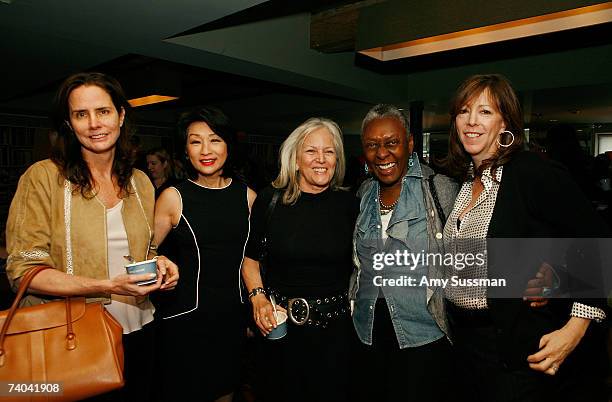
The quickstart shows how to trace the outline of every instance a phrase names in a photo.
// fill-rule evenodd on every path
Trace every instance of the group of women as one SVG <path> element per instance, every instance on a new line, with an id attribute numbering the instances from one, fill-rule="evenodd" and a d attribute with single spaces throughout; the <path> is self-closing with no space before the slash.
<path id="1" fill-rule="evenodd" d="M 359 190 L 360 201 L 342 187 L 345 165 L 341 131 L 332 120 L 311 117 L 288 136 L 280 149 L 280 172 L 275 181 L 258 195 L 232 176 L 232 134 L 225 114 L 210 106 L 186 113 L 179 123 L 191 179 L 164 189 L 154 205 L 154 188 L 142 172 L 132 169 L 125 151 L 128 105 L 117 81 L 99 73 L 84 73 L 68 78 L 58 93 L 55 123 L 61 138 L 50 160 L 36 163 L 23 175 L 10 210 L 7 233 L 9 278 L 14 284 L 33 266 L 44 264 L 57 269 L 44 271 L 32 281 L 30 302 L 56 296 L 85 295 L 93 301 L 101 298 L 123 327 L 126 356 L 126 388 L 112 400 L 231 400 L 240 380 L 240 368 L 248 321 L 241 306 L 250 301 L 253 322 L 264 336 L 278 326 L 278 310 L 288 313 L 288 334 L 281 339 L 259 341 L 256 362 L 258 396 L 265 401 L 431 400 L 446 401 L 469 394 L 471 400 L 492 401 L 605 400 L 601 368 L 595 365 L 597 322 L 605 318 L 605 309 L 589 300 L 528 302 L 520 298 L 501 300 L 489 298 L 486 287 L 459 292 L 434 285 L 410 287 L 373 286 L 373 278 L 400 279 L 406 272 L 405 266 L 386 267 L 382 272 L 372 268 L 375 254 L 407 251 L 439 253 L 450 247 L 460 251 L 462 238 L 604 236 L 607 231 L 565 172 L 523 150 L 524 138 L 520 105 L 508 81 L 500 75 L 474 75 L 461 84 L 452 103 L 448 171 L 462 181 L 461 186 L 419 162 L 406 118 L 394 105 L 376 105 L 364 118 L 361 136 L 364 156 L 372 176 Z M 158 280 L 149 286 L 135 285 L 142 277 L 125 275 L 123 255 L 143 260 L 158 253 Z M 411 267 L 411 276 L 442 280 L 447 274 L 444 266 L 423 263 Z M 492 261 L 486 261 L 480 274 L 486 276 Z"/>

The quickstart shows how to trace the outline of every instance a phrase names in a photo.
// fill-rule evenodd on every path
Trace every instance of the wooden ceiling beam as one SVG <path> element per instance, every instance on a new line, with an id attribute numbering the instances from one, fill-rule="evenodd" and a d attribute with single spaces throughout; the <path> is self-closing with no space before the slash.
<path id="1" fill-rule="evenodd" d="M 386 0 L 365 0 L 313 13 L 311 17 L 310 32 L 310 48 L 325 53 L 337 53 L 341 52 L 354 51 L 357 32 L 357 26 L 360 9 L 378 3 L 384 2 Z"/>

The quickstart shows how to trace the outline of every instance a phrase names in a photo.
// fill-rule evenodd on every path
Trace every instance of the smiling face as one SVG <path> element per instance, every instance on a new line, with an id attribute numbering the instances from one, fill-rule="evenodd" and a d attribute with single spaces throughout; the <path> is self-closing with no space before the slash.
<path id="1" fill-rule="evenodd" d="M 323 191 L 329 187 L 335 172 L 337 157 L 332 135 L 327 128 L 323 127 L 313 131 L 306 136 L 302 145 L 298 150 L 296 161 L 299 174 L 299 186 L 301 191 L 308 193 L 318 193 Z"/>
<path id="2" fill-rule="evenodd" d="M 112 101 L 111 96 L 103 89 L 94 85 L 83 85 L 73 89 L 68 98 L 69 114 L 69 123 L 80 144 L 84 157 L 88 154 L 101 154 L 114 151 L 116 143 L 120 135 L 120 129 L 125 116 L 125 111 L 118 112 Z"/>
<path id="3" fill-rule="evenodd" d="M 228 157 L 227 146 L 226 142 L 218 135 L 204 122 L 194 122 L 189 125 L 187 129 L 187 138 L 186 151 L 190 162 L 197 172 L 199 176 L 204 176 L 209 178 L 216 177 L 221 177 L 224 165 Z"/>
<path id="4" fill-rule="evenodd" d="M 363 150 L 368 167 L 375 177 L 380 181 L 381 185 L 389 187 L 396 185 L 401 185 L 401 179 L 406 174 L 408 167 L 408 161 L 413 149 L 413 141 L 411 136 L 409 139 L 405 129 L 398 119 L 391 117 L 384 117 L 373 120 L 365 126 L 362 138 L 362 142 Z"/>
<path id="5" fill-rule="evenodd" d="M 495 102 L 491 98 L 487 90 L 485 90 L 476 97 L 473 97 L 467 104 L 462 106 L 455 118 L 455 124 L 459 138 L 465 150 L 471 157 L 477 169 L 483 161 L 493 156 L 498 148 L 497 140 L 506 127 L 503 117 L 499 111 Z"/>

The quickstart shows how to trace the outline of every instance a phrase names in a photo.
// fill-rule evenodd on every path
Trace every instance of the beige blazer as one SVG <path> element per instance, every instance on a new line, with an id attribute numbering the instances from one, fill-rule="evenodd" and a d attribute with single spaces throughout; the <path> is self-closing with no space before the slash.
<path id="1" fill-rule="evenodd" d="M 80 192 L 73 192 L 70 183 L 62 177 L 57 166 L 49 159 L 34 163 L 21 177 L 9 210 L 6 236 L 8 253 L 7 270 L 8 278 L 12 285 L 32 267 L 38 265 L 48 265 L 67 273 L 99 279 L 108 279 L 106 219 L 106 208 L 97 198 L 85 199 Z M 128 196 L 123 199 L 122 215 L 128 238 L 130 254 L 138 261 L 153 257 L 155 253 L 151 246 L 153 237 L 154 189 L 148 177 L 142 171 L 134 170 L 130 183 Z M 109 301 L 109 295 L 99 295 L 104 301 Z M 27 304 L 34 304 L 33 300 Z"/>

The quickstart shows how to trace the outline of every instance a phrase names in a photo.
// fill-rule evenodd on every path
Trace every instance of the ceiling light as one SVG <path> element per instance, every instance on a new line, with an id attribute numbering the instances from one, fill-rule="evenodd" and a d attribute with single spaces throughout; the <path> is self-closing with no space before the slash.
<path id="1" fill-rule="evenodd" d="M 129 104 L 133 107 L 139 107 L 152 104 L 170 101 L 172 101 L 180 98 L 172 96 L 156 95 L 150 95 L 142 97 L 135 98 L 128 100 Z"/>
<path id="2" fill-rule="evenodd" d="M 612 21 L 612 1 L 607 3 L 584 7 L 532 17 L 439 35 L 363 50 L 359 53 L 382 61 L 386 61 L 429 54 L 504 41 L 601 24 Z"/>

